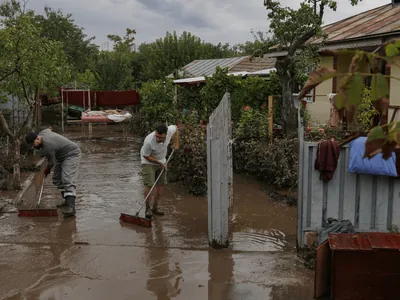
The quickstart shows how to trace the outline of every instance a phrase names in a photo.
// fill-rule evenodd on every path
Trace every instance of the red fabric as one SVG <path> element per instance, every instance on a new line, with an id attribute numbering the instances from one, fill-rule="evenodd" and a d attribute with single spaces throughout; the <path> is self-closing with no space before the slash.
<path id="1" fill-rule="evenodd" d="M 317 152 L 317 156 L 315 162 L 315 169 L 320 171 L 320 180 L 327 182 L 331 180 L 336 169 L 340 153 L 340 147 L 338 141 L 329 140 L 321 141 L 318 145 Z"/>
<path id="2" fill-rule="evenodd" d="M 136 105 L 140 104 L 140 96 L 138 92 L 134 90 L 128 91 L 122 91 L 100 92 L 90 91 L 90 100 L 91 104 L 90 107 L 98 106 L 104 108 L 117 108 L 129 106 Z M 63 93 L 64 104 L 73 105 L 80 107 L 89 108 L 89 93 L 86 91 L 68 91 L 64 90 Z"/>
<path id="3" fill-rule="evenodd" d="M 80 107 L 88 108 L 89 106 L 89 95 L 88 91 L 68 91 L 64 90 L 63 92 L 63 96 L 64 104 L 69 105 L 74 105 Z M 90 97 L 91 107 L 95 106 L 95 92 L 91 91 L 90 93 Z"/>
<path id="4" fill-rule="evenodd" d="M 97 92 L 96 94 L 96 98 L 97 106 L 103 107 L 114 108 L 127 106 L 136 105 L 140 104 L 140 98 L 138 93 L 134 90 L 129 90 L 131 91 L 126 91 L 104 92 Z"/>

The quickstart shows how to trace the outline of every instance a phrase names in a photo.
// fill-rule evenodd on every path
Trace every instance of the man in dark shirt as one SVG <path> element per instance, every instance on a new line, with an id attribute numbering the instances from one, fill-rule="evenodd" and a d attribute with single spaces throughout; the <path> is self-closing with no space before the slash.
<path id="1" fill-rule="evenodd" d="M 32 132 L 28 133 L 25 137 L 26 142 L 41 151 L 41 156 L 46 156 L 48 163 L 44 173 L 46 177 L 49 173 L 54 165 L 53 183 L 61 192 L 63 200 L 57 207 L 66 208 L 63 212 L 64 217 L 71 217 L 75 215 L 76 186 L 75 182 L 80 161 L 81 155 L 81 151 L 78 145 L 65 137 L 54 132 L 49 129 L 45 129 L 38 133 Z"/>

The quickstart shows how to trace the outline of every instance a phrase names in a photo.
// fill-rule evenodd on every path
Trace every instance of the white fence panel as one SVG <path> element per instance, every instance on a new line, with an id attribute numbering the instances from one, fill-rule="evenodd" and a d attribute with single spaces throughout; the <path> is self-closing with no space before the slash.
<path id="1" fill-rule="evenodd" d="M 209 119 L 209 123 L 207 126 L 207 149 L 208 195 L 208 224 L 209 242 L 212 247 L 219 248 L 228 247 L 228 226 L 229 208 L 232 202 L 232 164 L 231 141 L 231 115 L 230 94 L 226 92 L 219 105 L 212 114 Z"/>

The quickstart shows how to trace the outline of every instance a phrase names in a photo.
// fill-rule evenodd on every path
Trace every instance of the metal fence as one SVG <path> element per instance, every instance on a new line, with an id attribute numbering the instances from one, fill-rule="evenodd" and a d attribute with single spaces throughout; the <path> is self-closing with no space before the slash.
<path id="1" fill-rule="evenodd" d="M 230 93 L 225 93 L 219 105 L 212 114 L 209 119 L 209 123 L 207 126 L 207 161 L 208 183 L 208 225 L 209 243 L 214 247 L 226 247 L 228 244 L 228 222 L 229 208 L 232 203 L 232 164 L 231 141 L 231 114 Z"/>
<path id="2" fill-rule="evenodd" d="M 396 230 L 400 224 L 400 180 L 383 176 L 360 175 L 348 172 L 349 146 L 342 147 L 340 154 L 337 168 L 331 181 L 326 183 L 319 179 L 320 173 L 314 167 L 318 143 L 305 142 L 300 139 L 299 174 L 298 223 L 298 245 L 302 248 L 306 243 L 306 232 L 315 231 L 323 227 L 329 217 L 335 218 L 339 220 L 350 220 L 358 232 L 384 232 Z"/>

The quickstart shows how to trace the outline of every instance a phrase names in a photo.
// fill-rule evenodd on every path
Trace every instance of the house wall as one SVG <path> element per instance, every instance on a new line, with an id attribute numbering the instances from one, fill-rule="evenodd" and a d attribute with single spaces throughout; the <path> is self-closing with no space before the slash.
<path id="1" fill-rule="evenodd" d="M 333 79 L 326 80 L 318 86 L 315 90 L 315 101 L 307 106 L 309 112 L 311 116 L 311 121 L 312 123 L 315 117 L 318 124 L 324 124 L 328 122 L 330 114 L 330 104 L 328 96 L 329 93 L 336 93 L 339 88 L 344 75 L 337 77 L 336 82 L 336 90 L 333 90 Z M 337 59 L 336 65 L 336 69 L 338 73 L 343 74 L 347 73 L 352 60 L 353 54 L 350 53 L 346 55 L 341 55 Z M 328 68 L 334 68 L 334 58 L 331 56 L 322 56 L 320 62 L 320 66 Z M 366 60 L 359 63 L 359 71 L 363 73 L 368 71 L 368 61 Z M 398 91 L 400 94 L 400 85 L 398 85 L 399 90 Z M 400 97 L 399 99 L 399 106 L 400 104 Z M 397 70 L 400 72 L 400 69 Z M 400 119 L 400 112 L 399 117 Z"/>
<path id="2" fill-rule="evenodd" d="M 307 105 L 307 109 L 311 116 L 311 121 L 312 123 L 315 117 L 317 123 L 322 124 L 327 122 L 329 118 L 330 114 L 330 104 L 329 99 L 327 95 L 332 92 L 332 86 L 334 80 L 330 79 L 323 82 L 315 88 L 315 101 Z M 320 67 L 333 68 L 333 56 L 323 56 L 320 60 Z"/>

